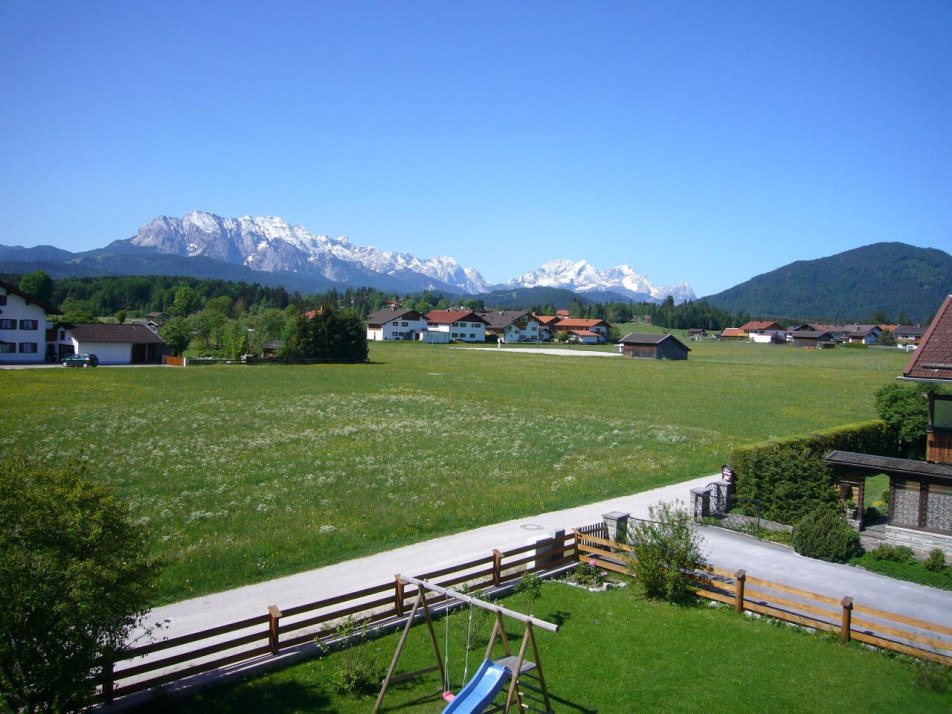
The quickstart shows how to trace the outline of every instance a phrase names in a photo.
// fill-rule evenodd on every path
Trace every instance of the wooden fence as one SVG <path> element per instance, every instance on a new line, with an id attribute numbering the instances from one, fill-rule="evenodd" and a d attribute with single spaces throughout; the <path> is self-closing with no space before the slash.
<path id="1" fill-rule="evenodd" d="M 744 570 L 732 572 L 708 566 L 690 575 L 699 596 L 729 604 L 738 612 L 750 611 L 811 628 L 838 633 L 844 643 L 854 640 L 879 647 L 952 666 L 952 628 L 862 605 L 849 596 L 836 598 L 748 575 Z M 606 570 L 625 573 L 633 558 L 631 546 L 593 535 L 595 526 L 573 530 L 579 558 Z"/>
<path id="2" fill-rule="evenodd" d="M 260 615 L 197 632 L 134 647 L 126 652 L 120 660 L 104 664 L 99 701 L 108 704 L 116 698 L 167 684 L 213 670 L 265 661 L 279 654 L 312 642 L 335 643 L 341 623 L 348 622 L 356 627 L 370 626 L 384 630 L 400 628 L 406 621 L 407 603 L 415 598 L 418 589 L 395 579 L 362 590 L 284 609 L 272 604 Z M 527 572 L 550 571 L 578 559 L 573 535 L 558 534 L 552 538 L 505 551 L 494 550 L 486 556 L 464 563 L 421 574 L 415 577 L 445 587 L 461 587 L 489 592 L 512 585 Z M 442 595 L 427 601 L 431 606 L 446 600 Z"/>

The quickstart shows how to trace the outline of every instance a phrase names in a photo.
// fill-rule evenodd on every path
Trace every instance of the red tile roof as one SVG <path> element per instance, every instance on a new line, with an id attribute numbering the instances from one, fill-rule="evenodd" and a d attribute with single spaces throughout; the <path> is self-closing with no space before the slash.
<path id="1" fill-rule="evenodd" d="M 949 295 L 943 303 L 922 339 L 918 348 L 903 372 L 904 377 L 914 379 L 952 380 L 952 295 Z"/>
<path id="2" fill-rule="evenodd" d="M 747 331 L 771 329 L 776 330 L 784 330 L 783 326 L 774 321 L 750 321 L 740 327 L 739 329 Z"/>
<path id="3" fill-rule="evenodd" d="M 588 319 L 568 318 L 559 320 L 555 327 L 560 330 L 585 329 L 589 329 L 595 326 L 602 326 L 609 327 L 608 323 L 600 319 Z"/>

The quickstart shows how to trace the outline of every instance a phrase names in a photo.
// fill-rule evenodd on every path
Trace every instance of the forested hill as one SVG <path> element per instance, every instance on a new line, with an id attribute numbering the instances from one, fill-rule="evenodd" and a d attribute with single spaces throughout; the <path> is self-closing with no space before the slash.
<path id="1" fill-rule="evenodd" d="M 817 260 L 795 262 L 757 277 L 720 293 L 705 298 L 709 303 L 733 312 L 745 312 L 763 317 L 848 322 L 865 322 L 874 316 L 885 317 L 884 321 L 910 323 L 927 321 L 936 311 L 946 296 L 952 292 L 952 256 L 941 250 L 920 248 L 896 242 L 869 245 Z"/>

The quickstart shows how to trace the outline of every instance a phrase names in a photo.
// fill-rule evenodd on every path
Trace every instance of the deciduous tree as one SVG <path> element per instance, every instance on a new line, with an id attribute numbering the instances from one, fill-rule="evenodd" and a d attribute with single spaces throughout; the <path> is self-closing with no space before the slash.
<path id="1" fill-rule="evenodd" d="M 130 631 L 140 624 L 153 595 L 157 565 L 150 553 L 146 531 L 132 522 L 126 510 L 107 487 L 90 477 L 81 457 L 46 465 L 15 453 L 0 459 L 0 682 L 0 707 L 20 712 L 74 711 L 89 703 L 103 660 L 113 659 L 125 646 Z"/>

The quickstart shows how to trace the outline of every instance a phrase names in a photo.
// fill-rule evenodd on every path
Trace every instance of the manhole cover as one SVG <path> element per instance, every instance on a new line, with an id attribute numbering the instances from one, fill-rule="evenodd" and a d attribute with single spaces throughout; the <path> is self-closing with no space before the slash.
<path id="1" fill-rule="evenodd" d="M 534 531 L 542 530 L 543 526 L 537 524 L 533 524 L 524 524 L 519 527 L 526 530 Z"/>

